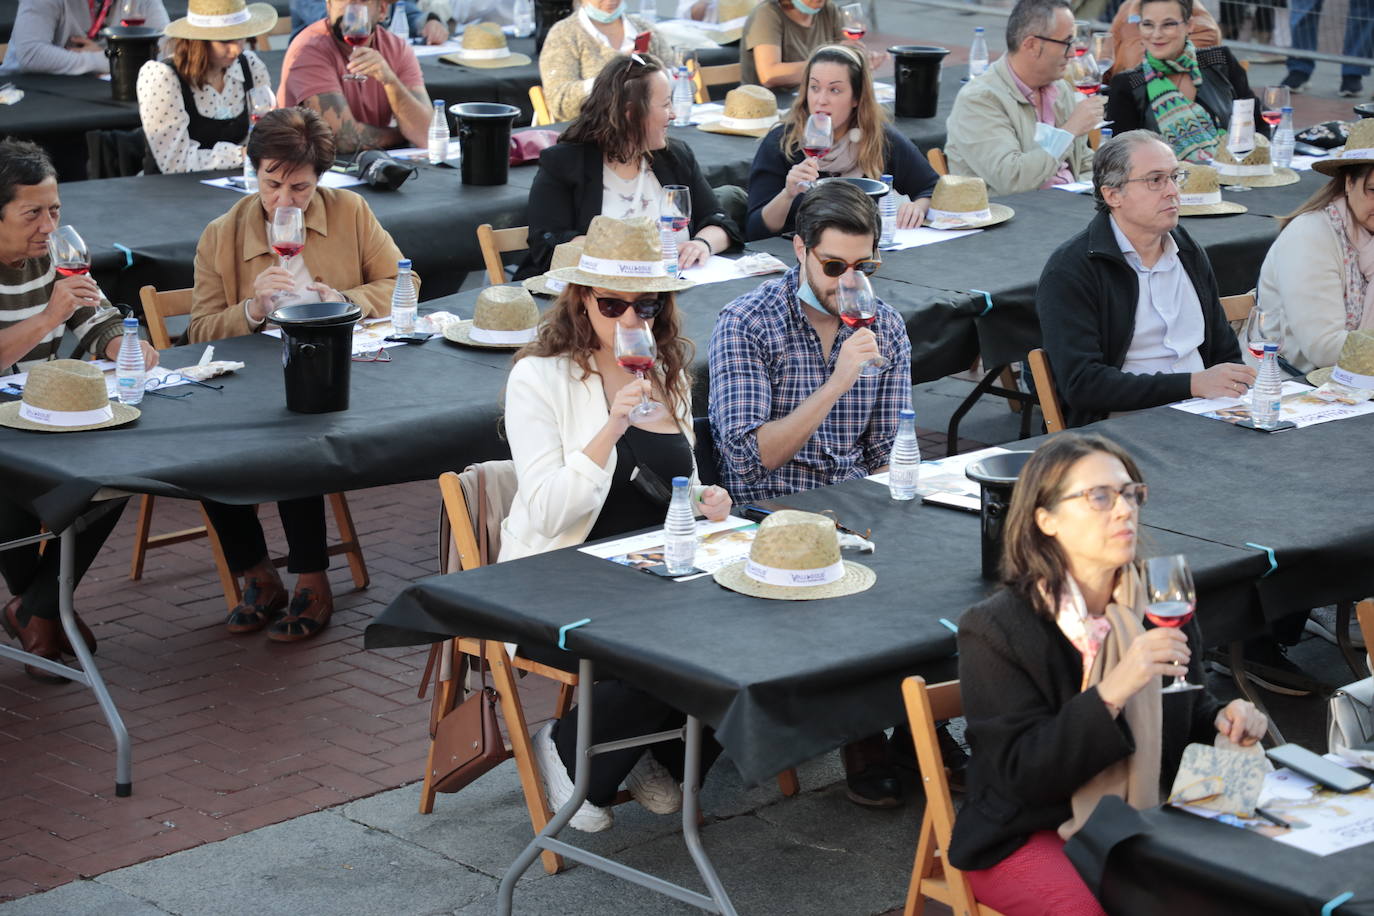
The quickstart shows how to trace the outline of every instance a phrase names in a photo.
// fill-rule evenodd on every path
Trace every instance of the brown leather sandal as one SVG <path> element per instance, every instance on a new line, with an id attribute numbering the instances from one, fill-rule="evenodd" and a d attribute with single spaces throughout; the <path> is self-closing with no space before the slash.
<path id="1" fill-rule="evenodd" d="M 315 589 L 303 588 L 296 592 L 284 617 L 271 625 L 267 634 L 270 640 L 281 642 L 295 642 L 312 638 L 326 627 L 332 615 L 333 604 L 331 595 L 320 595 Z"/>
<path id="2" fill-rule="evenodd" d="M 246 634 L 260 631 L 279 617 L 288 604 L 289 594 L 280 580 L 248 579 L 241 603 L 231 611 L 226 621 L 226 629 L 232 634 Z"/>
<path id="3" fill-rule="evenodd" d="M 6 604 L 0 618 L 0 626 L 13 638 L 18 640 L 23 650 L 52 661 L 60 661 L 61 653 L 59 637 L 62 633 L 60 621 L 31 616 L 28 623 L 20 626 L 17 615 L 23 600 L 18 595 Z M 34 666 L 24 665 L 25 672 L 32 680 L 52 684 L 68 683 L 68 678 Z"/>

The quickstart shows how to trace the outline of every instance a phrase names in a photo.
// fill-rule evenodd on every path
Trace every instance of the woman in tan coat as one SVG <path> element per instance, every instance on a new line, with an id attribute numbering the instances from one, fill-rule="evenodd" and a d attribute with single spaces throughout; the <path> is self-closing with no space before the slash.
<path id="1" fill-rule="evenodd" d="M 361 306 L 363 318 L 388 314 L 401 253 L 361 197 L 351 192 L 317 187 L 319 178 L 334 162 L 334 138 L 318 114 L 302 107 L 272 111 L 254 128 L 246 151 L 259 173 L 260 191 L 246 196 L 206 228 L 197 247 L 189 340 L 196 343 L 262 331 L 271 310 L 283 301 L 348 301 Z M 277 503 L 288 545 L 288 570 L 299 577 L 293 593 L 288 593 L 272 563 L 254 507 L 203 503 L 220 539 L 230 568 L 245 579 L 243 601 L 230 614 L 226 625 L 231 633 L 255 632 L 269 626 L 269 639 L 290 642 L 315 636 L 328 622 L 332 609 L 322 494 Z M 302 253 L 281 266 L 269 246 L 267 231 L 277 207 L 301 208 L 306 240 Z"/>

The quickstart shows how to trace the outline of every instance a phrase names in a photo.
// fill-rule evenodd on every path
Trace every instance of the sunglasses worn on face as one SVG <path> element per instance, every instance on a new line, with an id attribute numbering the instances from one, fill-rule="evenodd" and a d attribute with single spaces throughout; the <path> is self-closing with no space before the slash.
<path id="1" fill-rule="evenodd" d="M 664 300 L 662 296 L 632 300 L 628 301 L 616 298 L 596 297 L 599 312 L 604 316 L 611 319 L 618 319 L 629 308 L 633 308 L 637 316 L 642 319 L 648 320 L 657 316 L 664 306 Z"/>
<path id="2" fill-rule="evenodd" d="M 881 266 L 881 260 L 866 258 L 851 263 L 840 259 L 824 259 L 817 256 L 817 260 L 826 276 L 833 278 L 837 278 L 843 275 L 847 270 L 852 269 L 867 275 L 872 275 Z"/>
<path id="3" fill-rule="evenodd" d="M 1147 501 L 1148 487 L 1145 483 L 1132 481 L 1119 488 L 1110 486 L 1097 486 L 1066 495 L 1059 500 L 1060 502 L 1081 497 L 1085 498 L 1092 509 L 1099 511 L 1107 511 L 1115 505 L 1118 495 L 1129 505 L 1143 507 Z"/>

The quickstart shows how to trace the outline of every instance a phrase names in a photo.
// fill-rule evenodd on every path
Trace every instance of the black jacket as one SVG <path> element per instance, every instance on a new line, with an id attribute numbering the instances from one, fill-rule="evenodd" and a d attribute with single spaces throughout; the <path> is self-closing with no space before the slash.
<path id="1" fill-rule="evenodd" d="M 1135 745 L 1123 717 L 1111 717 L 1095 686 L 1081 692 L 1082 658 L 1053 621 L 1038 614 L 1019 596 L 1005 588 L 963 614 L 958 623 L 959 674 L 971 753 L 966 802 L 957 817 L 948 854 L 952 865 L 965 870 L 990 868 L 1020 847 L 1035 831 L 1055 829 L 1071 817 L 1072 794 L 1100 771 L 1134 752 Z M 1161 762 L 1162 792 L 1168 790 L 1187 742 L 1212 743 L 1219 704 L 1206 690 L 1164 694 Z M 1183 628 L 1192 651 L 1188 680 L 1202 683 L 1202 644 L 1195 620 Z"/>
<path id="2" fill-rule="evenodd" d="M 1052 366 L 1056 386 L 1068 426 L 1080 426 L 1105 417 L 1110 412 L 1144 409 L 1183 400 L 1191 396 L 1190 377 L 1187 373 L 1138 374 L 1121 371 L 1133 337 L 1139 290 L 1137 275 L 1120 250 L 1107 212 L 1099 212 L 1086 229 L 1060 246 L 1047 261 L 1036 292 L 1036 305 L 1044 346 Z M 1220 303 L 1215 279 L 1207 256 L 1181 226 L 1172 231 L 1180 259 L 1195 288 L 1204 313 L 1204 339 L 1199 352 L 1205 367 L 1227 362 L 1241 363 L 1240 347 Z"/>
<path id="3" fill-rule="evenodd" d="M 1203 81 L 1197 88 L 1196 103 L 1206 110 L 1218 128 L 1224 130 L 1229 128 L 1233 100 L 1255 97 L 1245 71 L 1228 48 L 1219 46 L 1197 50 L 1197 58 Z M 1136 68 L 1119 73 L 1112 79 L 1104 117 L 1112 122 L 1114 134 L 1141 128 L 1159 132 L 1158 123 L 1150 106 L 1142 64 Z M 1256 99 L 1254 111 L 1256 129 L 1266 137 L 1270 136 L 1270 127 L 1260 116 L 1260 101 Z"/>
<path id="4" fill-rule="evenodd" d="M 529 219 L 528 252 L 515 277 L 520 279 L 541 274 L 549 268 L 554 247 L 587 232 L 593 218 L 601 213 L 603 194 L 603 158 L 600 148 L 592 144 L 560 142 L 544 150 L 529 195 Z M 652 152 L 651 167 L 660 185 L 685 185 L 691 189 L 692 213 L 691 232 L 694 237 L 706 226 L 720 226 L 729 237 L 733 247 L 742 243 L 741 230 L 721 209 L 688 144 L 670 137 L 666 148 Z"/>

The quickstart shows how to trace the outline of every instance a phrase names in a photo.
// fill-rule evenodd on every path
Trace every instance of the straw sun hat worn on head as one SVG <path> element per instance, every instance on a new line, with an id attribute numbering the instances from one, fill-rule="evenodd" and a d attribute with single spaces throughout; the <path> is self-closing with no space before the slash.
<path id="1" fill-rule="evenodd" d="M 751 546 L 749 557 L 718 569 L 714 574 L 715 581 L 726 588 L 755 597 L 788 600 L 808 600 L 843 596 L 865 591 L 876 582 L 876 573 L 861 564 L 842 560 L 834 520 L 823 515 L 793 510 L 781 510 L 772 513 L 761 522 Z"/>
<path id="2" fill-rule="evenodd" d="M 1189 163 L 1183 167 L 1188 171 L 1188 178 L 1180 189 L 1180 216 L 1201 216 L 1237 214 L 1248 212 L 1244 205 L 1222 200 L 1217 171 L 1209 166 Z"/>
<path id="3" fill-rule="evenodd" d="M 517 349 L 535 339 L 540 312 L 532 296 L 525 289 L 512 286 L 493 286 L 482 289 L 475 306 L 473 319 L 454 322 L 446 326 L 443 333 L 447 340 L 473 347 L 496 349 Z"/>
<path id="4" fill-rule="evenodd" d="M 549 273 L 566 267 L 577 267 L 583 250 L 583 243 L 579 241 L 571 241 L 556 246 L 553 252 L 549 272 L 525 279 L 522 283 L 525 289 L 534 294 L 550 296 L 557 296 L 566 285 L 566 281 L 549 278 Z"/>
<path id="5" fill-rule="evenodd" d="M 0 404 L 0 425 L 39 432 L 71 432 L 117 426 L 131 422 L 140 416 L 139 409 L 110 400 L 103 372 L 92 363 L 71 359 L 43 362 L 30 369 L 23 390 L 22 401 Z"/>
<path id="6" fill-rule="evenodd" d="M 1227 146 L 1228 134 L 1221 134 L 1212 163 L 1223 183 L 1238 184 L 1250 187 L 1278 187 L 1296 183 L 1301 179 L 1292 168 L 1276 168 L 1272 163 L 1269 142 L 1261 133 L 1254 136 L 1255 148 L 1240 161 L 1236 160 Z"/>
<path id="7" fill-rule="evenodd" d="M 933 193 L 925 224 L 933 228 L 949 230 L 983 228 L 1004 222 L 1014 217 L 1014 209 L 1001 204 L 989 203 L 985 182 L 982 178 L 967 176 L 945 175 L 939 178 Z"/>
<path id="8" fill-rule="evenodd" d="M 1344 167 L 1356 165 L 1374 165 L 1374 119 L 1362 118 L 1348 126 L 1347 139 L 1343 150 L 1333 151 L 1330 158 L 1313 162 L 1313 169 L 1327 175 L 1334 175 Z"/>
<path id="9" fill-rule="evenodd" d="M 1332 380 L 1349 388 L 1365 391 L 1374 390 L 1374 330 L 1356 329 L 1348 332 L 1335 367 L 1325 367 L 1317 369 L 1308 374 L 1307 379 L 1312 385 L 1319 387 Z"/>
<path id="10" fill-rule="evenodd" d="M 243 0 L 189 0 L 186 16 L 171 22 L 163 29 L 167 37 L 213 41 L 228 41 L 244 39 L 269 33 L 277 23 L 278 13 L 269 3 L 244 4 Z"/>
<path id="11" fill-rule="evenodd" d="M 469 67 L 489 69 L 522 66 L 531 63 L 531 58 L 524 54 L 511 52 L 508 47 L 506 37 L 499 24 L 489 22 L 467 25 L 463 32 L 460 50 L 443 56 L 442 60 Z"/>
<path id="12" fill-rule="evenodd" d="M 729 91 L 724 102 L 724 112 L 719 118 L 699 123 L 698 129 L 710 132 L 763 138 L 779 121 L 776 96 L 769 90 L 759 85 L 745 84 Z"/>
<path id="13" fill-rule="evenodd" d="M 620 220 L 602 214 L 592 218 L 577 265 L 549 271 L 547 278 L 585 286 L 624 292 L 665 292 L 682 290 L 692 286 L 693 282 L 669 277 L 664 267 L 659 226 L 654 220 L 644 217 Z"/>

